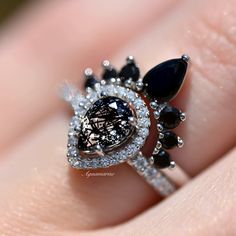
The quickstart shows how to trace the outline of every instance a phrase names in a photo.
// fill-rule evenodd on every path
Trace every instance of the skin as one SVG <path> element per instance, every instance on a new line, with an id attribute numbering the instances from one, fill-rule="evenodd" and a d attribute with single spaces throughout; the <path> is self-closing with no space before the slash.
<path id="1" fill-rule="evenodd" d="M 236 115 L 236 76 L 236 0 L 182 1 L 171 0 L 165 1 L 106 1 L 79 1 L 53 1 L 33 3 L 4 25 L 0 33 L 0 83 L 1 87 L 0 100 L 1 111 L 0 124 L 0 235 L 8 236 L 25 235 L 43 236 L 106 235 L 152 235 L 227 236 L 236 235 L 235 217 L 236 209 L 236 151 L 235 147 L 236 139 L 235 123 Z M 175 131 L 186 141 L 183 150 L 173 150 L 174 160 L 193 178 L 166 200 L 161 199 L 128 165 L 121 165 L 104 171 L 115 174 L 111 177 L 87 177 L 85 172 L 72 170 L 66 162 L 66 136 L 69 118 L 65 111 L 67 107 L 57 96 L 58 86 L 66 80 L 76 83 L 81 89 L 83 85 L 82 72 L 85 67 L 90 66 L 100 73 L 98 66 L 105 57 L 111 60 L 114 65 L 121 66 L 127 55 L 134 55 L 140 66 L 142 74 L 161 61 L 179 56 L 186 52 L 191 56 L 192 60 L 185 85 L 173 103 L 187 113 L 189 119 Z"/>

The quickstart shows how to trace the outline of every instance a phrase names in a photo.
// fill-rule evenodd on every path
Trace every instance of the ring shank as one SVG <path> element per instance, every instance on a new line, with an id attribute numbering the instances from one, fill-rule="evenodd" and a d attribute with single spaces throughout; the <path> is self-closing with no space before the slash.
<path id="1" fill-rule="evenodd" d="M 162 172 L 149 162 L 147 158 L 140 152 L 139 154 L 132 158 L 128 160 L 128 164 L 134 168 L 138 173 L 141 176 L 153 187 L 155 191 L 156 191 L 161 194 L 160 195 L 164 197 L 168 196 L 173 193 L 176 189 L 176 187 L 174 183 Z"/>

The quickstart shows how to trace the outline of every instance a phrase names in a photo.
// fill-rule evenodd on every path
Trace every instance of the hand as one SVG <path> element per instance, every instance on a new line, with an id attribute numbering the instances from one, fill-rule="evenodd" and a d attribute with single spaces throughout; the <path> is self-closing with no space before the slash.
<path id="1" fill-rule="evenodd" d="M 235 147 L 236 137 L 236 108 L 235 104 L 236 96 L 236 9 L 234 0 L 224 1 L 217 0 L 203 1 L 178 1 L 174 0 L 162 1 L 133 1 L 87 1 L 53 1 L 33 3 L 1 29 L 0 50 L 1 91 L 0 96 L 1 113 L 0 120 L 0 146 L 1 150 L 0 169 L 0 235 L 8 236 L 29 235 L 71 235 L 146 235 L 187 235 L 196 236 L 236 235 L 235 217 L 236 209 L 236 151 Z M 109 58 L 114 65 L 121 65 L 127 55 L 134 55 L 140 66 L 143 74 L 153 66 L 164 60 L 182 55 L 186 51 L 191 57 L 192 61 L 185 85 L 175 101 L 176 106 L 186 111 L 189 119 L 176 132 L 185 139 L 185 146 L 181 151 L 177 150 L 173 153 L 175 160 L 193 179 L 167 199 L 163 200 L 127 165 L 118 166 L 105 171 L 115 174 L 109 177 L 86 177 L 84 172 L 73 170 L 66 164 L 66 136 L 69 118 L 65 113 L 66 107 L 57 95 L 58 88 L 63 81 L 69 80 L 83 87 L 82 71 L 86 66 L 97 67 L 103 59 Z"/>

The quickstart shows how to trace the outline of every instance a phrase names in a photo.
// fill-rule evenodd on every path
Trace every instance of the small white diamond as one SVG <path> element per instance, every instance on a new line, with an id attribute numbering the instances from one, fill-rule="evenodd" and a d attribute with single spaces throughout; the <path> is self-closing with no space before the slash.
<path id="1" fill-rule="evenodd" d="M 127 157 L 127 153 L 125 149 L 123 149 L 123 150 L 119 152 L 118 156 L 119 160 L 125 160 Z"/>
<path id="2" fill-rule="evenodd" d="M 77 155 L 77 149 L 75 147 L 72 147 L 68 148 L 68 156 L 72 157 L 76 157 Z"/>
<path id="3" fill-rule="evenodd" d="M 81 122 L 79 118 L 77 116 L 73 116 L 70 123 L 70 126 L 74 128 L 79 129 L 80 127 Z"/>
<path id="4" fill-rule="evenodd" d="M 77 158 L 73 157 L 68 157 L 68 162 L 72 165 L 73 165 L 77 162 Z"/>
<path id="5" fill-rule="evenodd" d="M 71 102 L 71 103 L 74 109 L 75 108 L 79 106 L 83 106 L 87 104 L 88 103 L 88 99 L 87 101 L 86 97 L 83 96 L 79 94 L 75 97 L 74 98 Z"/>
<path id="6" fill-rule="evenodd" d="M 76 139 L 73 135 L 72 137 L 69 137 L 68 142 L 69 147 L 70 146 L 74 146 L 77 145 L 78 139 L 77 141 L 77 137 Z"/>
<path id="7" fill-rule="evenodd" d="M 144 106 L 145 107 L 140 108 L 142 109 L 137 110 L 137 113 L 139 117 L 147 117 L 149 113 L 148 109 Z"/>
<path id="8" fill-rule="evenodd" d="M 84 115 L 86 111 L 83 107 L 78 107 L 74 109 L 75 114 L 78 116 L 84 116 Z"/>
<path id="9" fill-rule="evenodd" d="M 143 105 L 144 107 L 144 103 L 142 99 L 141 98 L 137 98 L 137 100 L 136 98 L 134 102 L 133 102 L 136 108 L 136 109 L 140 109 Z"/>
<path id="10" fill-rule="evenodd" d="M 140 147 L 141 146 L 137 145 L 137 144 L 134 139 L 133 141 L 130 145 L 130 149 L 132 150 L 132 155 L 138 152 Z"/>
<path id="11" fill-rule="evenodd" d="M 118 92 L 118 96 L 119 94 L 121 98 L 126 98 L 127 94 L 127 89 L 126 89 L 123 87 L 119 87 Z"/>
<path id="12" fill-rule="evenodd" d="M 92 158 L 90 165 L 92 166 L 90 167 L 97 168 L 99 165 L 99 161 L 98 160 L 94 158 L 93 160 Z"/>
<path id="13" fill-rule="evenodd" d="M 108 87 L 107 85 L 107 90 L 106 90 L 109 95 L 115 95 L 117 93 L 116 89 L 114 85 L 109 85 Z"/>
<path id="14" fill-rule="evenodd" d="M 133 165 L 136 166 L 134 167 L 141 171 L 143 171 L 147 168 L 148 164 L 148 163 L 145 158 L 139 157 L 134 161 Z"/>
<path id="15" fill-rule="evenodd" d="M 101 158 L 100 162 L 101 166 L 106 167 L 110 166 L 108 165 L 110 164 L 108 159 L 106 158 Z"/>
<path id="16" fill-rule="evenodd" d="M 96 94 L 93 90 L 93 92 L 88 93 L 86 97 L 86 99 L 88 99 L 91 103 L 95 102 L 98 98 L 97 93 Z"/>
<path id="17" fill-rule="evenodd" d="M 151 179 L 155 178 L 157 174 L 157 170 L 154 168 L 150 167 L 148 168 L 144 171 L 144 175 L 146 178 Z"/>
<path id="18" fill-rule="evenodd" d="M 110 163 L 111 165 L 115 165 L 119 163 L 116 159 L 110 159 Z"/>
<path id="19" fill-rule="evenodd" d="M 150 119 L 148 118 L 140 118 L 142 119 L 138 119 L 138 125 L 142 127 L 149 127 L 150 125 Z"/>
<path id="20" fill-rule="evenodd" d="M 136 101 L 137 97 L 136 99 L 136 94 L 132 91 L 130 90 L 127 95 L 127 98 L 130 99 L 128 100 L 132 102 Z"/>
<path id="21" fill-rule="evenodd" d="M 94 86 L 94 89 L 99 93 L 103 92 L 102 91 L 102 87 L 100 83 L 96 83 Z"/>
<path id="22" fill-rule="evenodd" d="M 149 129 L 147 128 L 141 128 L 140 130 L 139 128 L 138 135 L 144 138 L 146 138 L 147 137 L 149 133 Z"/>
<path id="23" fill-rule="evenodd" d="M 76 135 L 77 134 L 74 127 L 70 127 L 68 132 L 68 136 L 71 137 Z"/>
<path id="24" fill-rule="evenodd" d="M 126 155 L 127 156 L 131 156 L 134 152 L 134 150 L 135 146 L 131 145 L 129 145 L 125 147 Z"/>
<path id="25" fill-rule="evenodd" d="M 81 168 L 86 169 L 88 166 L 88 164 L 86 160 L 82 160 L 80 164 Z"/>
<path id="26" fill-rule="evenodd" d="M 140 137 L 135 138 L 134 142 L 136 146 L 137 147 L 141 147 L 143 144 L 145 139 L 143 137 L 139 136 Z"/>

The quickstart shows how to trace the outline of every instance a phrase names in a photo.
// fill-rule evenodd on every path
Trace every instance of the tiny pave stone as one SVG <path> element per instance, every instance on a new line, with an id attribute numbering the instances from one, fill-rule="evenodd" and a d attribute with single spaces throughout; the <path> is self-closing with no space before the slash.
<path id="1" fill-rule="evenodd" d="M 161 150 L 156 154 L 153 155 L 154 163 L 154 165 L 158 168 L 166 168 L 170 166 L 171 165 L 171 161 L 169 153 L 162 149 L 163 150 Z"/>
<path id="2" fill-rule="evenodd" d="M 77 138 L 76 139 L 73 135 L 72 137 L 69 137 L 68 141 L 68 145 L 71 146 L 76 146 L 78 141 Z"/>
<path id="3" fill-rule="evenodd" d="M 79 129 L 80 125 L 80 120 L 77 116 L 73 116 L 70 123 L 70 126 L 74 128 Z"/>
<path id="4" fill-rule="evenodd" d="M 77 155 L 77 151 L 75 147 L 70 147 L 68 150 L 68 156 L 72 157 L 76 157 Z"/>
<path id="5" fill-rule="evenodd" d="M 164 133 L 163 131 L 164 136 L 161 140 L 160 138 L 160 142 L 162 143 L 163 148 L 168 149 L 170 149 L 176 147 L 178 144 L 178 139 L 177 135 L 173 132 L 169 131 L 165 131 Z"/>
<path id="6" fill-rule="evenodd" d="M 127 96 L 127 98 L 132 102 L 136 101 L 137 98 L 134 92 L 130 90 L 128 93 L 126 90 Z"/>
<path id="7" fill-rule="evenodd" d="M 177 108 L 170 106 L 166 106 L 161 110 L 159 120 L 163 126 L 163 127 L 167 129 L 171 129 L 175 128 L 180 124 L 181 120 L 181 113 Z"/>
<path id="8" fill-rule="evenodd" d="M 148 128 L 141 128 L 141 130 L 140 128 L 138 132 L 139 134 L 139 135 L 146 138 L 146 137 L 149 133 L 149 132 Z"/>
<path id="9" fill-rule="evenodd" d="M 134 103 L 134 104 L 136 108 L 136 109 L 140 109 L 144 104 L 143 100 L 140 98 L 136 98 L 133 103 Z"/>
<path id="10" fill-rule="evenodd" d="M 144 176 L 145 174 L 146 178 L 151 180 L 151 179 L 155 178 L 157 174 L 157 170 L 154 168 L 151 167 L 147 168 L 144 172 Z"/>

